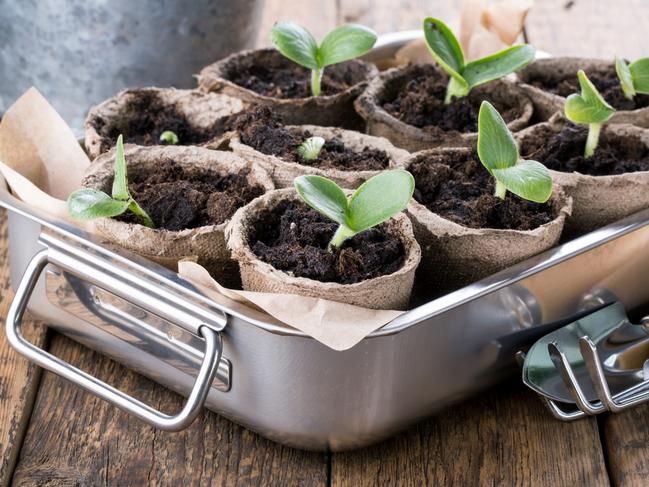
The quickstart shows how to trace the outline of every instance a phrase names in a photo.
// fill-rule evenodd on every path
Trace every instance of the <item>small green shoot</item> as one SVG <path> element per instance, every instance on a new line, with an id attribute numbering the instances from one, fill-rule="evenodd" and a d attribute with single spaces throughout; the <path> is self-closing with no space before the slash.
<path id="1" fill-rule="evenodd" d="M 305 202 L 314 209 L 340 225 L 329 243 L 329 249 L 340 247 L 345 240 L 384 222 L 405 209 L 413 194 L 415 185 L 413 176 L 406 170 L 392 170 L 382 172 L 371 178 L 358 187 L 351 197 L 347 198 L 343 190 L 334 182 L 327 178 L 321 176 L 309 175 L 297 177 L 294 181 L 294 185 L 298 193 Z"/>
<path id="2" fill-rule="evenodd" d="M 433 57 L 442 69 L 446 71 L 450 77 L 446 92 L 445 103 L 449 104 L 453 99 L 467 96 L 474 87 L 503 77 L 524 67 L 535 59 L 535 48 L 529 44 L 515 45 L 489 56 L 465 64 L 464 54 L 457 39 L 448 26 L 438 19 L 429 17 L 424 20 L 423 26 L 426 42 Z"/>
<path id="3" fill-rule="evenodd" d="M 70 194 L 67 203 L 68 212 L 73 219 L 80 220 L 91 220 L 103 217 L 114 217 L 122 214 L 128 210 L 138 217 L 144 225 L 151 228 L 156 227 L 149 216 L 129 194 L 127 179 L 127 169 L 124 154 L 123 139 L 121 134 L 117 140 L 115 158 L 114 178 L 112 188 L 112 197 L 99 190 L 88 188 L 77 190 Z"/>
<path id="4" fill-rule="evenodd" d="M 581 90 L 580 94 L 571 94 L 566 100 L 564 107 L 564 111 L 567 118 L 574 123 L 581 124 L 588 124 L 588 133 L 584 155 L 587 158 L 593 155 L 597 147 L 602 126 L 607 121 L 614 115 L 615 109 L 607 103 L 592 83 L 588 78 L 583 70 L 579 70 L 577 74 Z"/>
<path id="5" fill-rule="evenodd" d="M 163 142 L 171 145 L 175 145 L 179 144 L 179 138 L 175 132 L 168 130 L 162 133 L 159 138 L 160 142 Z"/>
<path id="6" fill-rule="evenodd" d="M 649 94 L 649 58 L 645 58 L 639 59 L 629 64 L 622 58 L 616 57 L 615 62 L 615 68 L 624 94 L 628 99 L 632 100 L 636 94 Z"/>
<path id="7" fill-rule="evenodd" d="M 478 141 L 477 148 L 479 159 L 496 181 L 495 196 L 504 199 L 508 190 L 524 199 L 539 203 L 544 203 L 549 199 L 552 193 L 552 179 L 549 172 L 545 166 L 539 162 L 531 160 L 522 160 L 519 155 L 518 148 L 514 139 L 498 111 L 488 101 L 483 101 L 479 110 L 478 123 Z"/>
<path id="8" fill-rule="evenodd" d="M 325 140 L 324 138 L 318 136 L 314 136 L 307 139 L 298 147 L 297 151 L 301 157 L 307 161 L 313 161 L 317 159 L 323 146 L 324 146 Z"/>
<path id="9" fill-rule="evenodd" d="M 311 70 L 311 89 L 313 96 L 319 96 L 321 92 L 321 83 L 324 67 L 356 58 L 368 52 L 373 46 L 377 39 L 376 33 L 370 29 L 363 26 L 352 24 L 343 25 L 334 29 L 328 33 L 319 46 L 311 33 L 303 27 L 293 22 L 277 22 L 270 32 L 271 40 L 277 49 L 286 57 L 292 61 L 306 68 Z"/>

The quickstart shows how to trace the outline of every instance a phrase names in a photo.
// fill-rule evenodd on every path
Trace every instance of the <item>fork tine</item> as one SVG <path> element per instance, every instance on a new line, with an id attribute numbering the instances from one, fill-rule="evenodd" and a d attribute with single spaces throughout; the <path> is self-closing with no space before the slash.
<path id="1" fill-rule="evenodd" d="M 563 380 L 571 396 L 580 410 L 584 413 L 590 415 L 596 415 L 606 410 L 603 404 L 591 404 L 586 397 L 574 374 L 573 370 L 566 356 L 561 350 L 556 342 L 552 342 L 548 344 L 548 351 L 555 366 L 560 372 Z"/>
<path id="2" fill-rule="evenodd" d="M 620 412 L 623 408 L 618 405 L 613 398 L 608 385 L 600 359 L 595 346 L 591 339 L 587 336 L 582 336 L 579 340 L 580 350 L 590 376 L 595 386 L 596 391 L 600 400 L 605 408 L 613 412 Z"/>

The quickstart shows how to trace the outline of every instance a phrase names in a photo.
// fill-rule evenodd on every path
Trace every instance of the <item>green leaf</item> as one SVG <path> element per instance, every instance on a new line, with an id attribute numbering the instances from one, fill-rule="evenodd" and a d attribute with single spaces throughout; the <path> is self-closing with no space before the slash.
<path id="1" fill-rule="evenodd" d="M 349 201 L 348 218 L 348 227 L 358 233 L 377 225 L 385 221 L 406 208 L 412 196 L 415 185 L 414 178 L 408 171 L 402 170 L 383 171 L 363 183 L 355 192 Z"/>
<path id="2" fill-rule="evenodd" d="M 176 133 L 173 132 L 173 131 L 167 130 L 161 134 L 159 139 L 161 142 L 165 142 L 168 144 L 173 145 L 177 145 L 179 142 L 179 138 Z"/>
<path id="3" fill-rule="evenodd" d="M 501 182 L 508 190 L 522 198 L 539 203 L 544 203 L 549 199 L 552 193 L 552 179 L 549 172 L 545 166 L 537 161 L 527 160 L 521 160 L 515 165 L 510 167 L 494 169 L 493 174 L 497 181 Z"/>
<path id="4" fill-rule="evenodd" d="M 633 99 L 636 93 L 634 88 L 632 76 L 629 67 L 623 58 L 615 57 L 615 69 L 621 85 L 621 88 L 625 96 L 629 99 Z"/>
<path id="5" fill-rule="evenodd" d="M 135 200 L 131 199 L 128 208 L 131 212 L 139 218 L 144 225 L 150 228 L 155 228 L 155 224 L 146 211 L 142 208 L 140 206 Z"/>
<path id="6" fill-rule="evenodd" d="M 115 200 L 105 193 L 94 189 L 87 188 L 75 191 L 70 194 L 67 203 L 68 212 L 73 219 L 80 220 L 90 220 L 102 217 L 111 217 L 119 215 L 125 212 L 129 205 L 130 201 Z"/>
<path id="7" fill-rule="evenodd" d="M 376 33 L 367 27 L 353 24 L 347 24 L 334 29 L 325 36 L 318 50 L 319 66 L 323 67 L 356 58 L 368 52 L 374 45 L 377 39 Z"/>
<path id="8" fill-rule="evenodd" d="M 477 149 L 479 157 L 482 163 L 492 175 L 495 169 L 501 169 L 511 167 L 516 165 L 519 159 L 519 155 L 517 145 L 504 120 L 495 108 L 488 101 L 483 101 L 480 107 L 478 119 L 478 138 Z"/>
<path id="9" fill-rule="evenodd" d="M 272 29 L 270 33 L 271 40 L 277 49 L 286 57 L 296 63 L 306 68 L 313 70 L 323 67 L 318 64 L 318 50 L 316 41 L 309 31 L 297 24 L 292 22 L 278 22 Z"/>
<path id="10" fill-rule="evenodd" d="M 464 68 L 462 75 L 471 89 L 477 86 L 503 77 L 521 69 L 535 59 L 535 48 L 527 43 L 523 45 L 516 45 L 489 56 L 468 63 Z"/>
<path id="11" fill-rule="evenodd" d="M 604 99 L 587 77 L 583 70 L 578 70 L 578 78 L 581 89 L 581 94 L 571 94 L 566 100 L 564 107 L 565 113 L 568 119 L 575 123 L 580 123 L 589 124 L 606 122 L 614 114 L 615 110 Z"/>
<path id="12" fill-rule="evenodd" d="M 637 60 L 629 65 L 629 70 L 633 80 L 633 85 L 636 92 L 644 94 L 649 94 L 649 58 L 644 58 Z"/>
<path id="13" fill-rule="evenodd" d="M 117 140 L 115 156 L 114 171 L 114 178 L 112 188 L 112 197 L 117 200 L 127 201 L 131 198 L 128 188 L 127 177 L 127 168 L 124 153 L 123 139 L 121 133 Z"/>
<path id="14" fill-rule="evenodd" d="M 298 145 L 297 151 L 305 160 L 310 161 L 316 160 L 319 155 L 322 148 L 325 143 L 325 139 L 319 136 L 315 136 L 307 139 L 299 146 Z"/>
<path id="15" fill-rule="evenodd" d="M 347 215 L 348 203 L 347 198 L 342 189 L 334 182 L 322 176 L 310 175 L 297 177 L 294 181 L 294 185 L 298 193 L 307 204 L 322 214 L 341 225 L 347 225 Z"/>
<path id="16" fill-rule="evenodd" d="M 427 45 L 433 57 L 440 66 L 451 76 L 462 84 L 467 85 L 462 74 L 464 67 L 464 56 L 460 45 L 457 39 L 449 28 L 441 20 L 431 17 L 424 19 L 424 34 Z"/>

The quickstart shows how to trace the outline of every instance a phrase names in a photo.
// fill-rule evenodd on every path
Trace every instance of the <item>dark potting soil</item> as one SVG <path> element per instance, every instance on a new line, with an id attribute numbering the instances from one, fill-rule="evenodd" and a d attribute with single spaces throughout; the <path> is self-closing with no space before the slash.
<path id="1" fill-rule="evenodd" d="M 129 97 L 120 119 L 107 125 L 105 119 L 97 117 L 91 122 L 99 133 L 107 139 L 101 149 L 103 151 L 110 149 L 120 134 L 124 136 L 124 142 L 140 145 L 167 145 L 160 141 L 160 135 L 167 130 L 174 132 L 179 137 L 179 145 L 191 145 L 204 143 L 213 138 L 222 135 L 228 128 L 229 117 L 222 117 L 216 120 L 209 129 L 200 128 L 193 126 L 176 106 L 167 103 L 155 92 L 147 90 L 135 89 L 129 91 Z"/>
<path id="2" fill-rule="evenodd" d="M 612 65 L 609 70 L 604 73 L 590 73 L 586 70 L 587 75 L 607 102 L 613 106 L 616 110 L 632 110 L 642 108 L 649 106 L 649 95 L 638 94 L 631 100 L 626 98 L 621 88 L 620 82 Z M 535 78 L 528 81 L 528 83 L 539 88 L 566 98 L 569 94 L 581 92 L 576 72 L 560 82 L 553 81 L 550 76 L 545 77 L 540 74 Z"/>
<path id="3" fill-rule="evenodd" d="M 587 158 L 583 156 L 588 130 L 586 126 L 577 126 L 570 124 L 559 133 L 552 132 L 548 127 L 544 132 L 540 129 L 533 133 L 528 135 L 521 141 L 520 148 L 523 157 L 540 161 L 550 169 L 565 172 L 576 172 L 594 176 L 615 175 L 649 170 L 649 150 L 639 138 L 630 136 L 622 137 L 609 134 L 606 129 L 602 130 L 597 148 L 593 156 Z"/>
<path id="4" fill-rule="evenodd" d="M 297 151 L 298 146 L 305 140 L 313 135 L 309 131 L 289 130 L 281 122 L 280 118 L 267 107 L 255 107 L 237 116 L 235 127 L 238 131 L 243 143 L 267 155 L 273 155 L 290 162 L 326 169 L 336 169 L 352 171 L 369 170 L 381 170 L 387 168 L 389 164 L 389 157 L 385 151 L 366 147 L 361 151 L 355 151 L 345 146 L 341 139 L 336 137 L 326 141 L 317 159 L 312 161 L 305 160 Z"/>
<path id="5" fill-rule="evenodd" d="M 385 110 L 394 117 L 409 125 L 427 130 L 457 131 L 463 133 L 477 132 L 478 113 L 480 101 L 469 96 L 455 99 L 447 105 L 444 101 L 449 77 L 441 73 L 433 65 L 415 65 L 407 68 L 412 73 L 411 78 L 401 89 L 395 91 L 380 102 Z M 491 101 L 508 123 L 521 115 L 520 107 L 504 106 L 496 101 Z"/>
<path id="6" fill-rule="evenodd" d="M 154 174 L 139 174 L 134 171 L 129 174 L 129 189 L 132 196 L 154 221 L 156 227 L 173 231 L 195 228 L 208 225 L 218 225 L 228 220 L 237 209 L 264 193 L 264 189 L 260 186 L 249 184 L 247 180 L 248 170 L 242 170 L 237 173 L 227 174 L 210 170 L 189 172 L 179 165 L 171 161 L 162 165 Z M 128 212 L 120 218 L 131 223 L 141 223 L 135 216 Z"/>
<path id="7" fill-rule="evenodd" d="M 423 158 L 415 161 L 409 168 L 415 179 L 416 185 L 414 198 L 433 212 L 447 219 L 470 228 L 487 228 L 498 229 L 531 230 L 556 219 L 557 213 L 550 203 L 539 204 L 524 200 L 508 192 L 504 200 L 494 196 L 495 184 L 493 179 L 474 154 L 465 154 L 453 153 L 444 157 L 444 163 Z"/>
<path id="8" fill-rule="evenodd" d="M 259 215 L 258 225 L 250 240 L 253 251 L 260 259 L 276 268 L 297 277 L 303 277 L 325 282 L 335 282 L 343 284 L 350 284 L 392 273 L 401 268 L 405 259 L 405 249 L 399 237 L 387 233 L 385 224 L 361 233 L 345 241 L 342 246 L 330 252 L 326 248 L 338 225 L 301 202 L 286 201 L 281 203 L 275 208 Z"/>
<path id="9" fill-rule="evenodd" d="M 280 66 L 271 68 L 263 65 L 255 64 L 247 68 L 239 67 L 236 72 L 230 73 L 229 80 L 242 87 L 264 96 L 287 99 L 295 99 L 311 97 L 311 72 L 285 58 Z M 366 69 L 360 61 L 352 60 L 330 66 L 325 67 L 321 83 L 321 96 L 335 95 L 366 79 Z"/>

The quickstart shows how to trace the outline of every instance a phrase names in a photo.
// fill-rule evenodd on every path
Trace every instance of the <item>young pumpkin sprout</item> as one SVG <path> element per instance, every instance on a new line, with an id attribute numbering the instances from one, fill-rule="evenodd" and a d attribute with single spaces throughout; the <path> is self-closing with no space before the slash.
<path id="1" fill-rule="evenodd" d="M 306 139 L 297 149 L 297 152 L 307 161 L 312 161 L 316 160 L 319 155 L 322 148 L 325 142 L 324 138 L 318 136 L 314 136 Z"/>
<path id="2" fill-rule="evenodd" d="M 103 217 L 114 217 L 130 211 L 147 227 L 154 228 L 155 226 L 151 218 L 138 204 L 132 197 L 128 189 L 126 160 L 125 162 L 122 134 L 117 139 L 115 158 L 115 173 L 112 188 L 112 196 L 96 189 L 86 188 L 77 190 L 70 194 L 67 203 L 68 212 L 73 219 L 80 220 L 90 220 Z"/>
<path id="3" fill-rule="evenodd" d="M 649 94 L 649 58 L 643 58 L 635 61 L 628 65 L 623 58 L 616 57 L 615 62 L 615 67 L 617 75 L 620 81 L 621 87 L 624 94 L 628 99 L 632 100 L 636 94 Z"/>
<path id="4" fill-rule="evenodd" d="M 405 209 L 412 196 L 415 185 L 413 176 L 406 170 L 391 170 L 382 172 L 366 181 L 348 198 L 340 187 L 328 178 L 312 175 L 300 176 L 294 180 L 294 185 L 298 193 L 305 202 L 314 209 L 335 222 L 339 225 L 329 244 L 329 250 L 341 246 L 343 242 L 357 234 L 380 224 Z"/>
<path id="5" fill-rule="evenodd" d="M 179 142 L 179 138 L 175 132 L 168 130 L 163 132 L 160 136 L 159 140 L 168 144 L 173 145 L 177 145 Z"/>
<path id="6" fill-rule="evenodd" d="M 488 101 L 483 101 L 479 110 L 478 125 L 478 141 L 477 148 L 479 159 L 496 181 L 495 196 L 504 200 L 507 190 L 524 199 L 539 203 L 544 203 L 549 199 L 552 193 L 552 179 L 546 167 L 539 162 L 531 160 L 522 160 L 519 155 L 518 148 L 512 135 L 498 111 Z"/>
<path id="7" fill-rule="evenodd" d="M 277 22 L 270 32 L 271 40 L 277 49 L 286 57 L 292 61 L 306 68 L 311 70 L 311 89 L 313 96 L 319 96 L 321 92 L 321 83 L 324 67 L 359 57 L 369 51 L 378 39 L 376 33 L 368 28 L 359 25 L 349 24 L 338 27 L 328 33 L 319 46 L 311 33 L 303 27 L 293 22 Z"/>
<path id="8" fill-rule="evenodd" d="M 471 90 L 477 86 L 503 77 L 524 67 L 535 58 L 535 48 L 527 44 L 513 46 L 491 55 L 465 64 L 464 54 L 457 39 L 449 28 L 439 19 L 429 17 L 424 20 L 424 33 L 427 45 L 433 57 L 440 66 L 447 72 L 450 77 L 446 92 L 445 103 L 449 104 L 453 98 L 460 98 L 468 95 Z"/>
<path id="9" fill-rule="evenodd" d="M 564 111 L 567 118 L 574 123 L 581 124 L 588 124 L 588 133 L 584 155 L 587 158 L 593 155 L 597 147 L 599 137 L 603 123 L 609 120 L 615 112 L 615 109 L 607 103 L 592 83 L 587 77 L 583 70 L 579 70 L 577 74 L 581 90 L 580 94 L 571 94 L 566 100 L 564 107 Z"/>

